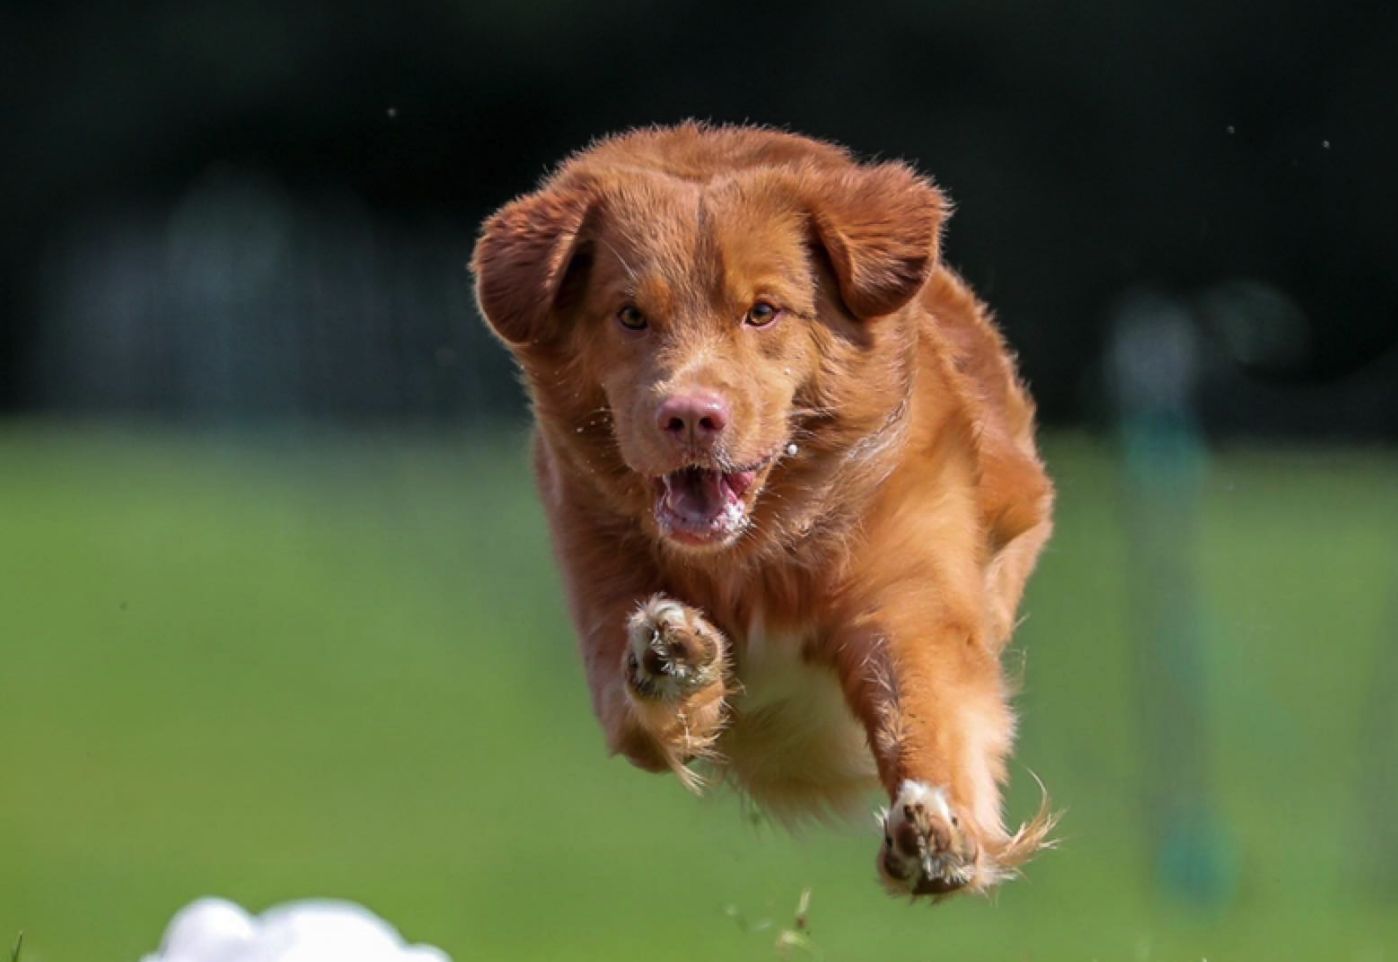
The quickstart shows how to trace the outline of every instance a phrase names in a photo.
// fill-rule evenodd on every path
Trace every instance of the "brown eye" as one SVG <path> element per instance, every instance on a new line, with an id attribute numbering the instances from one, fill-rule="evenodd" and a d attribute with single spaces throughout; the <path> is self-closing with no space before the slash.
<path id="1" fill-rule="evenodd" d="M 772 323 L 778 316 L 780 312 L 776 307 L 764 301 L 759 301 L 750 308 L 744 320 L 746 324 L 755 327 L 764 327 Z"/>
<path id="2" fill-rule="evenodd" d="M 619 323 L 629 331 L 643 331 L 649 326 L 644 314 L 634 305 L 627 305 L 619 310 L 616 316 Z"/>

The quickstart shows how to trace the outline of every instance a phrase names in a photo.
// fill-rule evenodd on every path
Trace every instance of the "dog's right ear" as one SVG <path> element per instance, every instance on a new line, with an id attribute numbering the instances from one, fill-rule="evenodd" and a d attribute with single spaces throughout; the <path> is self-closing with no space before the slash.
<path id="1" fill-rule="evenodd" d="M 510 202 L 485 221 L 471 259 L 480 311 L 500 338 L 512 349 L 539 345 L 547 333 L 547 325 L 579 248 L 596 197 L 588 184 L 576 183 L 550 186 Z"/>

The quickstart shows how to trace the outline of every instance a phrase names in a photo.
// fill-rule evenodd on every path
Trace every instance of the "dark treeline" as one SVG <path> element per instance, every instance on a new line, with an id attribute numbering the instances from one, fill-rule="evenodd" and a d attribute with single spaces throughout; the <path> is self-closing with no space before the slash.
<path id="1" fill-rule="evenodd" d="M 463 268 L 479 217 L 535 181 L 547 165 L 603 131 L 688 117 L 770 123 L 841 141 L 868 155 L 908 157 L 935 176 L 957 203 L 947 254 L 996 308 L 1050 422 L 1090 422 L 1104 417 L 1104 364 L 1119 325 L 1143 312 L 1184 320 L 1206 420 L 1216 431 L 1398 437 L 1398 270 L 1397 16 L 1392 5 L 1285 0 L 1254 4 L 1160 0 L 1137 2 L 770 3 L 728 8 L 702 2 L 399 2 L 374 8 L 347 3 L 84 2 L 7 4 L 0 14 L 3 109 L 0 409 L 458 419 L 516 407 L 506 360 L 478 329 Z"/>

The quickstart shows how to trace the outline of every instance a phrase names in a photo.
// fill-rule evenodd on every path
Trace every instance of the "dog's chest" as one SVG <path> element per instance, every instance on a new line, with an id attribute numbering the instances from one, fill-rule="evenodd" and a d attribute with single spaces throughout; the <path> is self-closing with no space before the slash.
<path id="1" fill-rule="evenodd" d="M 793 633 L 770 633 L 757 621 L 735 647 L 737 673 L 742 690 L 731 699 L 732 719 L 720 745 L 730 769 L 750 795 L 780 817 L 813 810 L 850 815 L 861 809 L 867 792 L 877 784 L 877 774 L 864 730 L 848 707 L 834 670 L 803 658 L 806 637 Z"/>

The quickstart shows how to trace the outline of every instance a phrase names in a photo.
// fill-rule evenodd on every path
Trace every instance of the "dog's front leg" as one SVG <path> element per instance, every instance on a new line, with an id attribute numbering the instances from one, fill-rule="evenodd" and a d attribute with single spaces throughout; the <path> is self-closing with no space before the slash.
<path id="1" fill-rule="evenodd" d="M 665 765 L 676 772 L 689 788 L 698 788 L 699 781 L 685 765 L 691 760 L 710 756 L 724 723 L 729 654 L 726 639 L 698 610 L 662 594 L 656 594 L 639 605 L 626 622 L 627 646 L 621 663 L 629 718 L 658 750 Z"/>
<path id="2" fill-rule="evenodd" d="M 710 753 L 726 719 L 725 704 L 730 656 L 727 640 L 698 610 L 665 594 L 650 546 L 587 485 L 566 484 L 557 460 L 543 438 L 535 438 L 535 471 L 567 589 L 594 710 L 602 725 L 611 751 L 650 771 L 674 771 L 689 788 L 698 788 L 699 780 L 686 763 Z"/>
<path id="3" fill-rule="evenodd" d="M 626 755 L 633 763 L 649 771 L 674 771 L 689 788 L 698 789 L 701 780 L 686 766 L 690 761 L 709 756 L 725 722 L 728 685 L 729 646 L 723 635 L 696 609 L 659 592 L 628 603 L 608 606 L 583 605 L 589 612 L 578 619 L 584 660 L 595 708 L 612 751 Z"/>
<path id="4" fill-rule="evenodd" d="M 962 889 L 983 890 L 1003 879 L 1040 846 L 1051 824 L 1046 812 L 1013 836 L 1005 830 L 1000 813 L 1000 785 L 1013 735 L 1013 723 L 998 659 L 984 644 L 973 622 L 959 620 L 927 597 L 936 594 L 926 590 L 904 594 L 902 605 L 889 605 L 843 637 L 837 645 L 838 665 L 851 704 L 865 725 L 890 802 L 880 821 L 883 832 L 877 863 L 882 880 L 891 893 L 940 897 Z"/>

